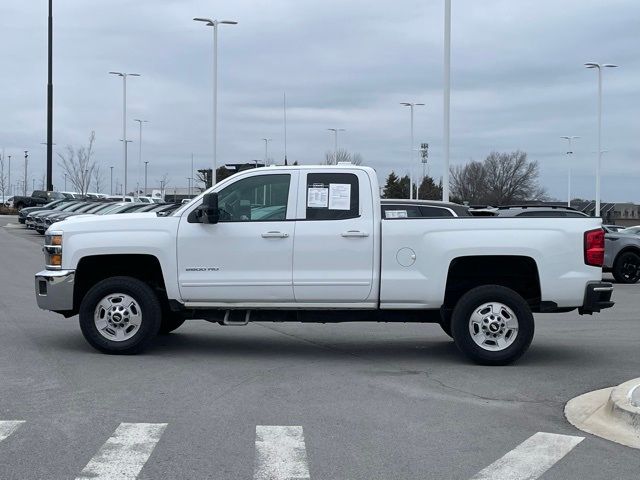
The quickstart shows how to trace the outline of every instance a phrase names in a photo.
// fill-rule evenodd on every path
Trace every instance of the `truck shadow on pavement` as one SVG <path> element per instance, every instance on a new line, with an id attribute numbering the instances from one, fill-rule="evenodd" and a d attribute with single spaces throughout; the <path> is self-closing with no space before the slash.
<path id="1" fill-rule="evenodd" d="M 412 361 L 427 362 L 430 366 L 472 364 L 460 354 L 452 339 L 438 335 L 428 335 L 412 338 L 373 339 L 368 338 L 344 340 L 330 336 L 311 335 L 304 337 L 274 337 L 251 332 L 237 336 L 216 336 L 217 332 L 207 333 L 193 333 L 185 331 L 158 336 L 152 346 L 139 356 L 176 358 L 180 356 L 231 360 L 290 359 L 317 361 L 343 360 L 346 356 L 370 361 L 397 362 Z M 552 345 L 534 342 L 529 351 L 512 366 L 556 366 L 560 363 L 580 364 L 586 366 L 600 362 L 599 356 L 587 348 L 570 348 L 560 344 Z M 78 331 L 78 336 L 54 335 L 49 337 L 49 347 L 86 354 L 103 355 L 89 346 Z"/>

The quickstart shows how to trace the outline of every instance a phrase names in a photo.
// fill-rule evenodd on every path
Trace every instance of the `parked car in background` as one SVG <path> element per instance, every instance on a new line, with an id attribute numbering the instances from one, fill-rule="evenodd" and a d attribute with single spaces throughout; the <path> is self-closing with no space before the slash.
<path id="1" fill-rule="evenodd" d="M 564 217 L 579 218 L 588 217 L 588 215 L 575 209 L 563 206 L 541 206 L 519 205 L 515 205 L 513 206 L 501 206 L 495 208 L 495 215 L 502 217 Z"/>
<path id="2" fill-rule="evenodd" d="M 628 234 L 639 235 L 640 233 L 640 226 L 631 226 L 633 227 L 628 227 L 618 231 L 617 233 L 623 233 Z"/>
<path id="3" fill-rule="evenodd" d="M 608 233 L 615 233 L 619 231 L 624 230 L 626 227 L 618 225 L 603 225 L 603 229 Z"/>
<path id="4" fill-rule="evenodd" d="M 138 202 L 137 198 L 133 196 L 124 196 L 124 199 L 122 195 L 110 195 L 105 197 L 108 200 L 116 201 L 133 202 Z"/>
<path id="5" fill-rule="evenodd" d="M 64 199 L 59 199 L 40 206 L 32 207 L 28 207 L 21 209 L 18 215 L 18 222 L 24 224 L 26 221 L 26 219 L 29 214 L 34 212 L 39 211 L 51 210 L 55 208 L 59 205 L 62 205 L 67 203 L 71 200 L 67 198 L 62 198 Z"/>
<path id="6" fill-rule="evenodd" d="M 456 203 L 431 200 L 384 199 L 380 199 L 383 218 L 426 218 L 449 217 L 466 217 L 470 216 L 468 207 Z"/>
<path id="7" fill-rule="evenodd" d="M 13 205 L 19 212 L 22 208 L 43 205 L 57 199 L 66 198 L 61 192 L 55 192 L 38 190 L 34 190 L 30 196 L 14 196 Z"/>
<path id="8" fill-rule="evenodd" d="M 35 229 L 37 219 L 41 216 L 52 212 L 61 211 L 69 209 L 76 205 L 80 204 L 83 201 L 79 200 L 68 200 L 65 202 L 63 202 L 50 209 L 44 209 L 38 210 L 28 213 L 25 220 L 25 224 L 28 229 Z"/>
<path id="9" fill-rule="evenodd" d="M 618 232 L 607 233 L 605 236 L 605 254 L 603 267 L 603 271 L 612 273 L 617 282 L 630 284 L 637 283 L 640 279 L 640 234 L 629 232 L 625 229 Z"/>

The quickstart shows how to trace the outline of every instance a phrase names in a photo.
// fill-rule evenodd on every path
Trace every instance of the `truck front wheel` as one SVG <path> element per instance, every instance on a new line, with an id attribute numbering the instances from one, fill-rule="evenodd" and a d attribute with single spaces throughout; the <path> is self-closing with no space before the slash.
<path id="1" fill-rule="evenodd" d="M 143 351 L 158 333 L 161 323 L 162 312 L 161 305 L 156 295 L 149 285 L 137 279 L 130 277 L 112 277 L 99 282 L 90 289 L 82 300 L 79 311 L 80 327 L 85 338 L 93 347 L 102 352 L 112 354 L 134 354 Z"/>
<path id="2" fill-rule="evenodd" d="M 534 319 L 529 305 L 518 293 L 508 288 L 497 285 L 485 285 L 471 290 L 462 296 L 454 308 L 452 316 L 452 333 L 457 347 L 469 358 L 476 363 L 486 365 L 505 365 L 514 361 L 526 352 L 533 338 L 534 332 Z"/>

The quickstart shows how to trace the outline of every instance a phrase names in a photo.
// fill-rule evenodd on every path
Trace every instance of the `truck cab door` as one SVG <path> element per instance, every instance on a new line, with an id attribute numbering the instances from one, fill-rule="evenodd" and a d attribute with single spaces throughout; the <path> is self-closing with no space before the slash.
<path id="1" fill-rule="evenodd" d="M 199 205 L 195 205 L 182 215 L 177 239 L 178 271 L 179 288 L 183 301 L 193 303 L 226 305 L 235 304 L 289 303 L 294 301 L 292 282 L 292 263 L 298 177 L 298 171 L 277 171 L 266 173 L 262 170 L 248 172 L 231 182 L 224 182 L 218 192 L 220 218 L 217 224 L 202 224 L 193 213 Z"/>
<path id="2" fill-rule="evenodd" d="M 363 170 L 325 169 L 321 171 L 301 172 L 298 197 L 298 209 L 293 256 L 293 279 L 295 299 L 299 303 L 326 303 L 339 308 L 340 304 L 372 302 L 377 298 L 377 290 L 374 286 L 375 244 L 377 238 L 370 179 Z"/>

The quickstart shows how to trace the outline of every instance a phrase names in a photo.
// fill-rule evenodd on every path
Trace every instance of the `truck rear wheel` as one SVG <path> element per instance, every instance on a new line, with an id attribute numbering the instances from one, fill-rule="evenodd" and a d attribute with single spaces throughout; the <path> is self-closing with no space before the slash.
<path id="1" fill-rule="evenodd" d="M 616 259 L 613 266 L 612 273 L 616 281 L 620 283 L 630 284 L 637 283 L 640 278 L 640 256 L 636 253 L 627 251 L 619 255 Z"/>
<path id="2" fill-rule="evenodd" d="M 138 353 L 145 349 L 157 334 L 160 328 L 162 315 L 161 305 L 156 295 L 149 285 L 137 279 L 130 277 L 112 277 L 99 282 L 91 288 L 82 300 L 79 311 L 79 320 L 81 329 L 85 338 L 93 347 L 102 352 L 112 354 L 133 354 Z"/>
<path id="3" fill-rule="evenodd" d="M 508 288 L 497 285 L 487 285 L 471 289 L 459 299 L 452 313 L 452 331 L 454 340 L 459 350 L 474 362 L 485 365 L 505 365 L 514 361 L 526 352 L 533 338 L 534 332 L 534 319 L 529 305 L 518 293 Z"/>

